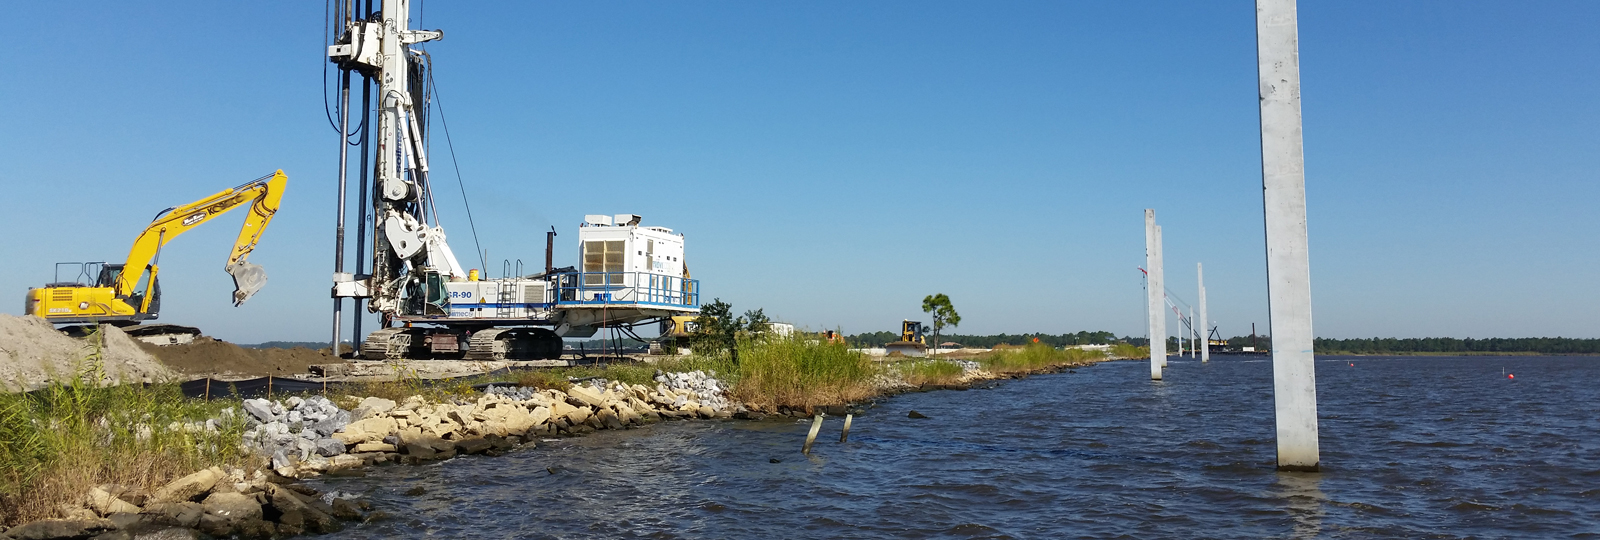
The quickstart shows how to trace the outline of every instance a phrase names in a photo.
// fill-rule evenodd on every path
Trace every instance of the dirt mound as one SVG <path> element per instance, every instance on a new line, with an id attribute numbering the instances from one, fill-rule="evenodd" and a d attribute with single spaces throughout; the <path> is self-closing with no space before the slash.
<path id="1" fill-rule="evenodd" d="M 191 344 L 159 346 L 140 343 L 143 350 L 156 357 L 167 366 L 187 375 L 196 376 L 219 375 L 237 377 L 286 376 L 308 373 L 311 365 L 320 364 L 343 363 L 344 359 L 328 354 L 327 350 L 314 350 L 302 347 L 286 349 L 247 349 L 231 343 L 200 335 Z"/>
<path id="2" fill-rule="evenodd" d="M 0 314 L 0 388 L 11 391 L 38 389 L 55 380 L 69 379 L 92 368 L 92 360 L 97 350 L 95 341 L 99 341 L 98 351 L 102 376 L 99 384 L 156 382 L 174 378 L 175 374 L 146 352 L 121 330 L 110 326 L 102 326 L 103 332 L 99 338 L 78 339 L 70 337 L 55 329 L 52 324 L 38 317 Z"/>

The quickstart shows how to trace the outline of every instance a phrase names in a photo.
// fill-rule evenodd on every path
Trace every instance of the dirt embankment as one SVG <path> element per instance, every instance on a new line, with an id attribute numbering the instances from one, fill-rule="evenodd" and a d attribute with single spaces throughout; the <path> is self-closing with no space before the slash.
<path id="1" fill-rule="evenodd" d="M 87 375 L 98 366 L 101 384 L 157 382 L 177 377 L 175 373 L 142 349 L 137 342 L 115 327 L 105 326 L 101 336 L 84 339 L 70 337 L 60 332 L 49 322 L 37 317 L 0 314 L 0 390 L 10 391 L 39 389 L 54 381 L 63 381 Z"/>
<path id="2" fill-rule="evenodd" d="M 139 343 L 144 351 L 154 356 L 167 366 L 192 378 L 215 376 L 226 378 L 250 378 L 267 376 L 282 377 L 308 373 L 310 365 L 321 364 L 344 363 L 343 359 L 330 354 L 327 349 L 317 350 L 301 347 L 285 349 L 250 349 L 201 335 L 190 344 L 161 346 Z"/>

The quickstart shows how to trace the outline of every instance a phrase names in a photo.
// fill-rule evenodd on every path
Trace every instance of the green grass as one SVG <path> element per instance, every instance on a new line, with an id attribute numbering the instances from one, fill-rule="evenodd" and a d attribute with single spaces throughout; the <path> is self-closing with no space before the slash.
<path id="1" fill-rule="evenodd" d="M 75 378 L 62 380 L 37 392 L 0 394 L 0 524 L 10 525 L 57 516 L 58 505 L 78 503 L 90 487 L 108 482 L 150 491 L 173 479 L 215 465 L 248 465 L 253 458 L 241 452 L 238 445 L 245 427 L 237 401 L 207 401 L 185 398 L 177 384 L 98 386 L 103 377 L 96 353 L 91 353 Z M 184 429 L 183 424 L 220 417 L 222 409 L 233 405 L 236 415 L 218 425 L 216 431 Z"/>
<path id="2" fill-rule="evenodd" d="M 177 477 L 215 465 L 247 465 L 258 459 L 247 455 L 238 448 L 245 426 L 237 401 L 186 399 L 177 383 L 151 385 L 129 384 L 101 387 L 106 378 L 101 363 L 101 342 L 91 333 L 91 348 L 74 374 L 32 393 L 0 393 L 0 524 L 8 525 L 59 516 L 58 506 L 78 503 L 90 487 L 110 483 L 150 492 Z M 188 423 L 221 417 L 223 408 L 234 407 L 235 414 L 218 423 L 215 430 L 185 428 Z"/>
<path id="3" fill-rule="evenodd" d="M 951 384 L 956 382 L 961 378 L 965 371 L 961 366 L 948 361 L 936 360 L 922 360 L 900 363 L 896 366 L 905 382 L 912 385 L 935 384 Z"/>
<path id="4" fill-rule="evenodd" d="M 1109 357 L 1114 358 L 1148 358 L 1150 354 L 1149 347 L 1140 347 L 1125 343 L 1116 343 L 1111 346 Z"/>
<path id="5" fill-rule="evenodd" d="M 1059 349 L 1043 344 L 1032 344 L 1019 348 L 996 348 L 991 354 L 978 358 L 987 370 L 994 373 L 1005 373 L 1026 372 L 1059 365 L 1086 363 L 1106 357 L 1101 351 L 1087 351 L 1073 348 Z"/>
<path id="6" fill-rule="evenodd" d="M 772 409 L 783 407 L 807 409 L 811 407 L 856 401 L 875 394 L 873 382 L 883 369 L 864 355 L 850 351 L 848 345 L 798 337 L 770 337 L 740 338 L 737 364 L 728 352 L 702 347 L 694 355 L 652 363 L 618 363 L 550 369 L 484 378 L 473 382 L 510 382 L 525 386 L 563 390 L 570 386 L 569 378 L 596 377 L 632 384 L 655 385 L 653 378 L 656 371 L 678 372 L 699 370 L 716 373 L 716 377 L 728 386 L 730 398 Z"/>
<path id="7" fill-rule="evenodd" d="M 883 369 L 864 355 L 850 351 L 848 345 L 795 336 L 781 337 L 772 336 L 758 339 L 741 339 L 737 366 L 719 356 L 708 359 L 727 366 L 733 397 L 771 411 L 781 407 L 808 409 L 818 406 L 840 404 L 870 397 L 876 393 L 873 382 Z"/>

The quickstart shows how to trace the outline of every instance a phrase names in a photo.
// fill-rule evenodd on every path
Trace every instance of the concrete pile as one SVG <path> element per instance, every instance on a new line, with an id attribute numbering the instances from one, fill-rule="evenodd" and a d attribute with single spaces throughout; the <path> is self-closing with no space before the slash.
<path id="1" fill-rule="evenodd" d="M 331 464 L 325 461 L 345 453 L 346 445 L 331 436 L 352 422 L 352 413 L 341 409 L 330 400 L 319 395 L 306 398 L 292 397 L 280 402 L 258 399 L 244 400 L 242 407 L 250 427 L 244 432 L 242 444 L 247 448 L 270 458 L 274 468 L 292 467 L 298 463 L 324 462 L 315 466 L 325 469 Z"/>
<path id="2" fill-rule="evenodd" d="M 342 530 L 341 520 L 351 521 L 369 519 L 370 503 L 353 499 L 349 494 L 321 493 L 307 486 L 289 483 L 288 479 L 259 472 L 249 476 L 242 470 L 213 467 L 175 480 L 152 492 L 111 484 L 96 486 L 77 505 L 61 509 L 68 518 L 43 520 L 24 524 L 5 531 L 0 538 L 29 539 L 58 538 L 197 538 L 197 532 L 214 537 L 268 538 L 306 533 L 328 533 Z"/>

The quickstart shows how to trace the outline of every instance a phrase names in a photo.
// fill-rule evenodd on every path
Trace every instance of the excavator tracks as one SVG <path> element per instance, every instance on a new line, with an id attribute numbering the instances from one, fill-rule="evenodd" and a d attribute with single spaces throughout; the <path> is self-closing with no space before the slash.
<path id="1" fill-rule="evenodd" d="M 370 360 L 391 360 L 404 358 L 409 355 L 414 336 L 411 328 L 396 327 L 381 329 L 370 333 L 362 344 L 361 349 L 361 356 Z"/>
<path id="2" fill-rule="evenodd" d="M 535 360 L 559 358 L 563 351 L 563 344 L 560 338 L 552 331 L 542 328 L 518 327 L 520 328 L 492 328 L 480 330 L 472 334 L 466 356 L 467 360 Z"/>
<path id="3" fill-rule="evenodd" d="M 428 359 L 505 360 L 532 360 L 559 359 L 563 351 L 563 341 L 553 331 L 542 328 L 519 327 L 509 328 L 486 328 L 473 333 L 468 340 L 459 339 L 464 332 L 440 328 L 397 327 L 378 330 L 369 334 L 361 347 L 361 357 L 371 360 Z M 460 347 L 461 343 L 466 345 L 464 352 Z"/>

